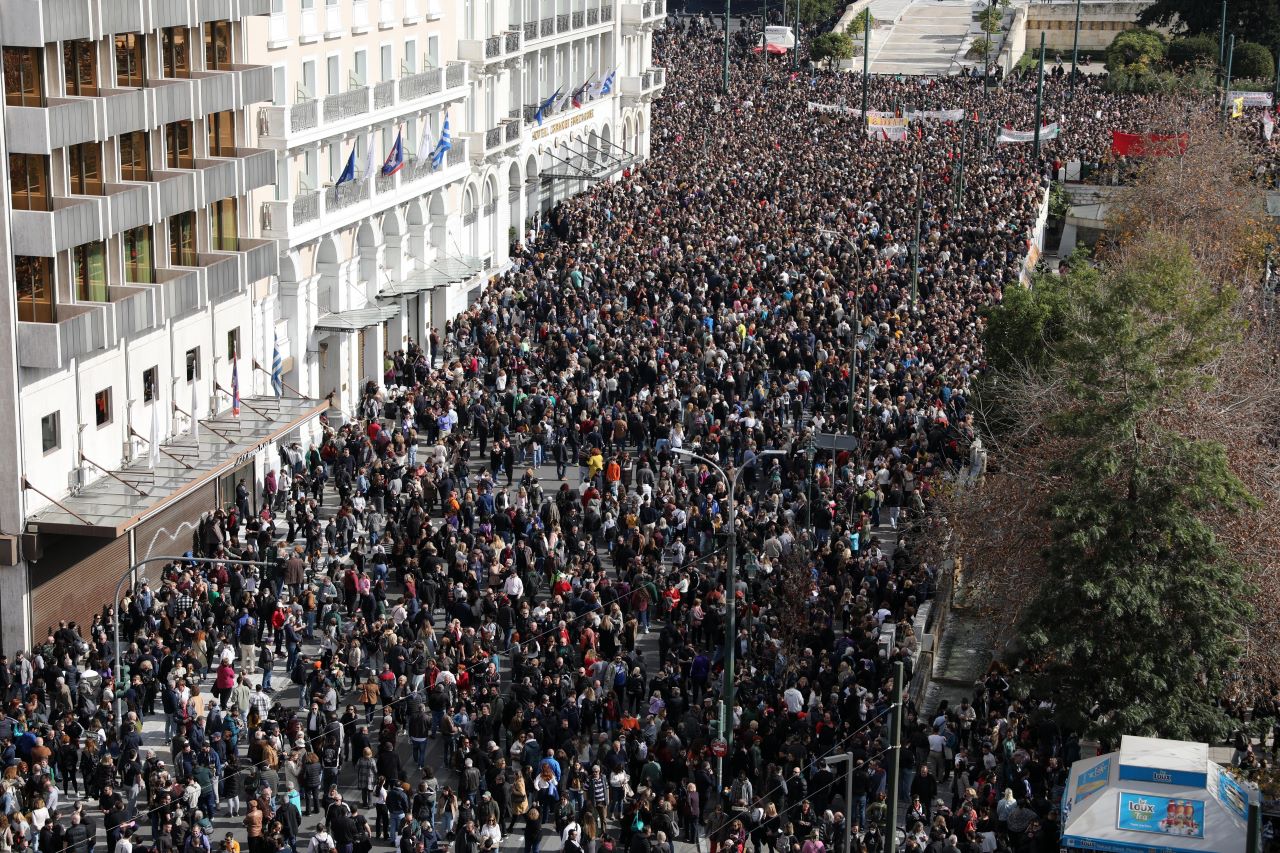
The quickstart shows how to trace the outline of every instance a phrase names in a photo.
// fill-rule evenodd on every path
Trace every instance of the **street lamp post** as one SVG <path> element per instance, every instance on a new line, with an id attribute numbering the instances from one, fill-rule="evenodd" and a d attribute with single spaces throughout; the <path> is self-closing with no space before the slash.
<path id="1" fill-rule="evenodd" d="M 122 694 L 124 687 L 119 683 L 122 672 L 122 663 L 120 625 L 120 602 L 122 589 L 127 581 L 144 565 L 160 562 L 168 563 L 179 562 L 219 563 L 231 565 L 269 566 L 268 562 L 243 560 L 169 556 L 158 556 L 141 560 L 131 565 L 117 583 L 113 600 L 114 622 L 114 673 L 116 681 L 115 701 L 117 730 L 123 720 L 123 705 Z"/>
<path id="2" fill-rule="evenodd" d="M 1071 72 L 1070 89 L 1074 91 L 1077 73 L 1078 40 L 1080 28 L 1081 0 L 1077 0 L 1076 5 L 1074 30 L 1072 56 L 1072 65 Z"/>
<path id="3" fill-rule="evenodd" d="M 721 735 L 731 753 L 733 742 L 733 721 L 736 643 L 736 604 L 735 599 L 737 548 L 736 513 L 736 490 L 738 479 L 744 471 L 764 458 L 786 455 L 783 450 L 763 450 L 754 459 L 738 468 L 731 479 L 718 464 L 685 448 L 671 449 L 676 456 L 705 464 L 714 469 L 729 485 L 726 525 L 727 529 L 726 540 L 727 548 L 725 654 L 722 697 L 725 709 Z M 723 790 L 724 781 L 722 771 L 717 788 Z"/>

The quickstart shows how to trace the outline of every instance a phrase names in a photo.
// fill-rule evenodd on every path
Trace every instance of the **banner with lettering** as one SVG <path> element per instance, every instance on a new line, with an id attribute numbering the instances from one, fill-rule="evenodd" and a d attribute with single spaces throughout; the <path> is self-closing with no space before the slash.
<path id="1" fill-rule="evenodd" d="M 867 133 L 869 139 L 875 141 L 889 141 L 896 142 L 905 141 L 908 137 L 908 128 L 904 126 L 868 126 Z"/>
<path id="2" fill-rule="evenodd" d="M 956 122 L 964 119 L 965 113 L 963 109 L 955 109 L 951 110 L 943 110 L 907 111 L 906 116 L 912 120 L 936 120 Z"/>
<path id="3" fill-rule="evenodd" d="M 1273 92 L 1230 91 L 1228 98 L 1229 102 L 1238 100 L 1242 101 L 1242 105 L 1247 108 L 1256 107 L 1271 107 L 1273 104 Z"/>
<path id="4" fill-rule="evenodd" d="M 875 114 L 868 112 L 867 123 L 869 127 L 896 127 L 905 128 L 910 121 L 904 117 L 899 117 L 892 114 Z"/>
<path id="5" fill-rule="evenodd" d="M 1036 136 L 1035 131 L 1020 131 L 1004 128 L 1000 132 L 997 138 L 997 143 L 1022 143 L 1033 142 Z M 1041 127 L 1040 132 L 1040 141 L 1045 141 L 1057 138 L 1060 131 L 1060 127 L 1057 122 Z"/>
<path id="6" fill-rule="evenodd" d="M 1174 799 L 1148 794 L 1121 792 L 1117 828 L 1129 831 L 1161 834 L 1191 838 L 1204 838 L 1204 802 L 1199 800 Z"/>
<path id="7" fill-rule="evenodd" d="M 840 105 L 819 103 L 815 102 L 807 102 L 807 106 L 808 110 L 828 113 L 845 113 L 860 114 L 860 109 Z"/>

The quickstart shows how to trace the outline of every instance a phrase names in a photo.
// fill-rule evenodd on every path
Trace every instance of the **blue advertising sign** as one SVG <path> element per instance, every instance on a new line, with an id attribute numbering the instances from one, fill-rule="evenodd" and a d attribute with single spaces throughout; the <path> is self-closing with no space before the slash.
<path id="1" fill-rule="evenodd" d="M 1184 848 L 1171 847 L 1159 842 L 1148 844 L 1142 844 L 1103 839 L 1097 839 L 1078 836 L 1066 835 L 1061 839 L 1062 847 L 1067 849 L 1097 851 L 1101 853 L 1191 853 Z"/>
<path id="2" fill-rule="evenodd" d="M 1218 782 L 1216 794 L 1217 798 L 1222 805 L 1242 819 L 1247 820 L 1247 805 L 1249 801 L 1249 792 L 1227 772 L 1223 771 L 1218 774 Z"/>
<path id="3" fill-rule="evenodd" d="M 1111 765 L 1111 758 L 1106 758 L 1095 766 L 1083 772 L 1077 776 L 1074 802 L 1077 806 L 1092 795 L 1104 789 L 1108 783 Z"/>
<path id="4" fill-rule="evenodd" d="M 1123 781 L 1132 781 L 1195 788 L 1205 788 L 1207 783 L 1207 774 L 1199 772 L 1172 770 L 1120 764 L 1118 778 Z"/>
<path id="5" fill-rule="evenodd" d="M 1204 838 L 1204 801 L 1168 798 L 1147 794 L 1120 792 L 1117 828 L 1123 830 L 1190 838 Z"/>

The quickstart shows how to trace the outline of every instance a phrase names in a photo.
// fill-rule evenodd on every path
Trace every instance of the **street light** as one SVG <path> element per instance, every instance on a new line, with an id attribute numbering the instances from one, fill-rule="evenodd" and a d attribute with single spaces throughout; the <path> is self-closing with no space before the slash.
<path id="1" fill-rule="evenodd" d="M 741 473 L 764 458 L 786 456 L 785 451 L 774 449 L 761 451 L 751 460 L 737 469 L 731 479 L 718 463 L 684 448 L 673 448 L 672 453 L 679 457 L 705 464 L 714 469 L 729 485 L 727 508 L 727 540 L 728 562 L 726 581 L 726 595 L 725 660 L 722 695 L 728 725 L 723 727 L 721 734 L 727 745 L 727 751 L 732 749 L 733 731 L 732 721 L 734 696 L 736 641 L 736 606 L 734 589 L 736 585 L 737 535 L 736 528 L 736 489 Z M 723 761 L 720 760 L 718 772 L 718 790 L 723 790 Z"/>
<path id="2" fill-rule="evenodd" d="M 141 567 L 150 563 L 161 562 L 171 563 L 179 562 L 220 563 L 231 565 L 269 566 L 268 562 L 227 559 L 202 558 L 196 557 L 158 556 L 145 559 L 132 564 L 116 585 L 113 602 L 114 622 L 114 672 L 116 684 L 115 697 L 117 734 L 123 721 L 123 706 L 122 693 L 126 686 L 121 684 L 122 664 L 120 626 L 120 606 L 121 592 L 124 585 L 137 571 Z"/>

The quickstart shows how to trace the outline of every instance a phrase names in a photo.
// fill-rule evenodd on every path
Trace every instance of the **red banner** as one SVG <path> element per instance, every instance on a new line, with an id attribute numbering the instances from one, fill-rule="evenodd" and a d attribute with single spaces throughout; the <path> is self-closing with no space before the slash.
<path id="1" fill-rule="evenodd" d="M 1136 134 L 1112 131 L 1112 153 L 1118 156 L 1132 157 L 1151 156 L 1173 156 L 1185 153 L 1188 138 L 1186 134 L 1167 135 L 1155 134 Z"/>

